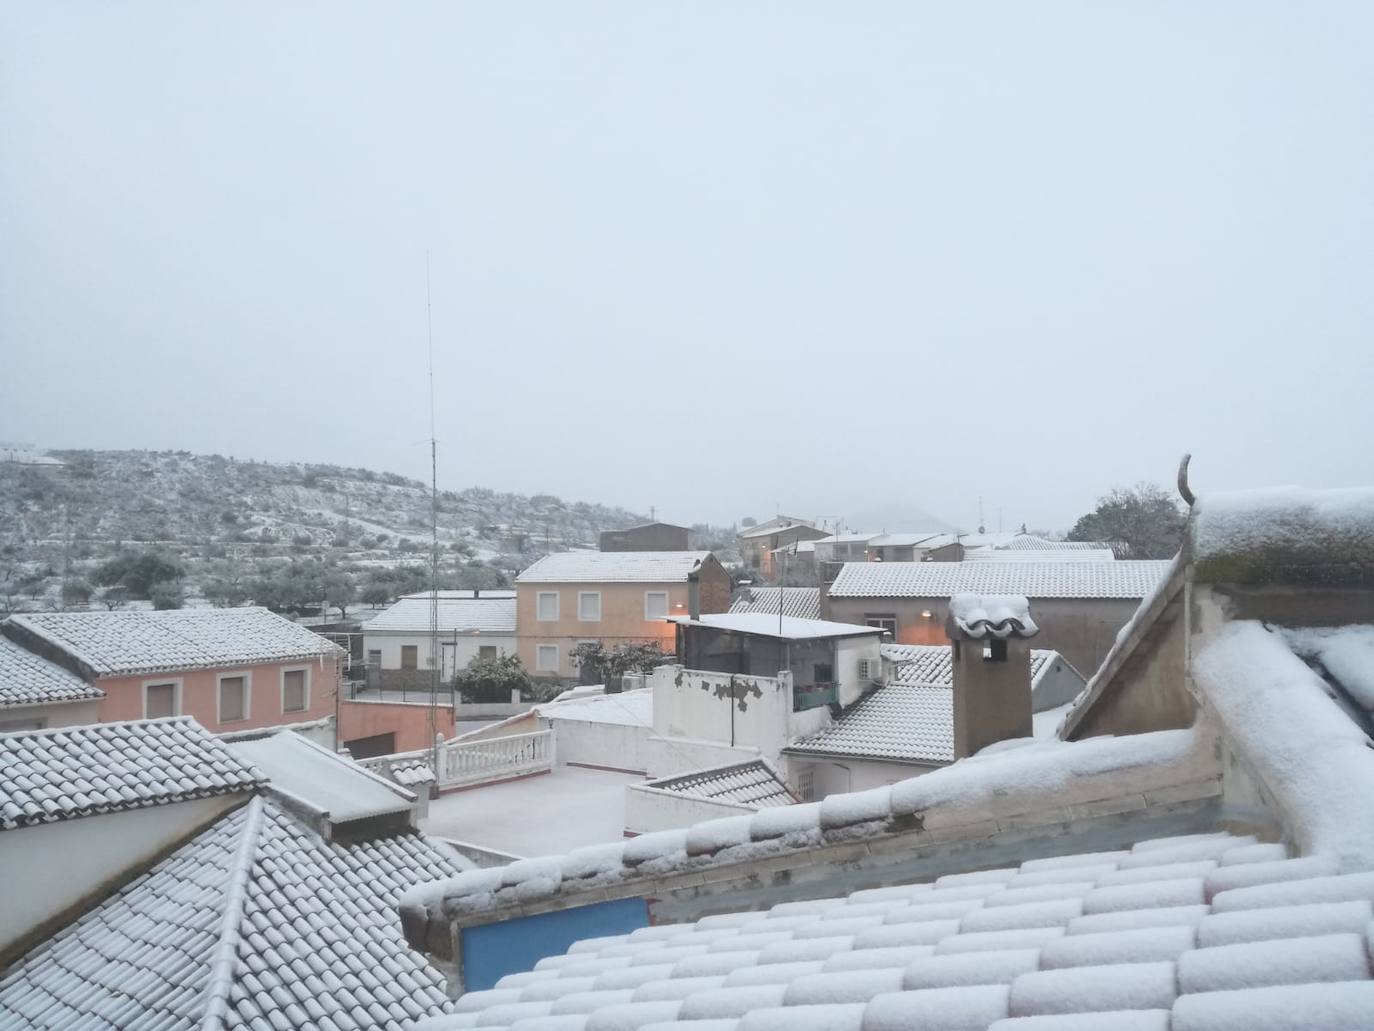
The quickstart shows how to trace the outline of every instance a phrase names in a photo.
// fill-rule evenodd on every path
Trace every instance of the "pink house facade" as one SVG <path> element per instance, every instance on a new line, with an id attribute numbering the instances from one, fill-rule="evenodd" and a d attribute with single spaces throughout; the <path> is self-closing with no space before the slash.
<path id="1" fill-rule="evenodd" d="M 187 715 L 215 734 L 312 721 L 335 715 L 342 650 L 318 635 L 263 608 L 23 614 L 12 617 L 0 627 L 5 636 L 43 657 L 68 668 L 104 693 L 98 708 L 101 723 Z"/>

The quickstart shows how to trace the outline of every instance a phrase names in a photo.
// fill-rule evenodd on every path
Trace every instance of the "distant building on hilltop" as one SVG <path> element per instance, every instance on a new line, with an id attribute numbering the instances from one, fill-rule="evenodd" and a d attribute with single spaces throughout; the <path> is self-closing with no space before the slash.
<path id="1" fill-rule="evenodd" d="M 599 551 L 608 552 L 690 551 L 690 532 L 688 528 L 662 522 L 652 522 L 627 528 L 600 532 Z"/>

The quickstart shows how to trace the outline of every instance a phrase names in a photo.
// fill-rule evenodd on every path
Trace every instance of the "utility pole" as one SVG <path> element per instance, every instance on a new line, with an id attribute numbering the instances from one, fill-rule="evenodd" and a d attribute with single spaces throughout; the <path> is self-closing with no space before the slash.
<path id="1" fill-rule="evenodd" d="M 426 298 L 431 460 L 431 536 L 429 630 L 430 638 L 430 697 L 428 713 L 429 742 L 432 755 L 431 767 L 437 778 L 440 773 L 439 768 L 437 712 L 440 672 L 439 664 L 438 595 L 439 569 L 439 550 L 437 534 L 437 445 L 435 421 L 434 369 L 432 339 L 432 312 L 430 278 L 430 256 L 426 251 Z"/>

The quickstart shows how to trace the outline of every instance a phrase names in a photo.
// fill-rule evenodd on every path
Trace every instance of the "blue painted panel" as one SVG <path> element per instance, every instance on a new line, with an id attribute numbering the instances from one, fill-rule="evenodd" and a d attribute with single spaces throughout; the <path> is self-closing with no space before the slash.
<path id="1" fill-rule="evenodd" d="M 623 934 L 648 925 L 648 908 L 646 899 L 635 898 L 609 901 L 461 929 L 460 938 L 465 991 L 490 989 L 505 974 L 531 969 L 539 959 L 565 952 L 572 943 L 585 938 Z"/>

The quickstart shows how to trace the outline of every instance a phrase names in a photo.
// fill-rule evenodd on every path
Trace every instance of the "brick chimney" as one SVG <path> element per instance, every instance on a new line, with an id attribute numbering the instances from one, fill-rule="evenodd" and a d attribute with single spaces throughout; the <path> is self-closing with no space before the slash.
<path id="1" fill-rule="evenodd" d="M 1032 720 L 1029 639 L 1038 633 L 1025 596 L 960 594 L 950 599 L 946 631 L 952 643 L 954 751 L 956 761 L 1000 740 L 1032 736 Z"/>

